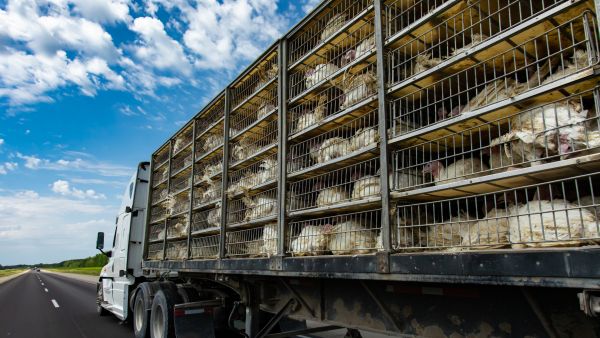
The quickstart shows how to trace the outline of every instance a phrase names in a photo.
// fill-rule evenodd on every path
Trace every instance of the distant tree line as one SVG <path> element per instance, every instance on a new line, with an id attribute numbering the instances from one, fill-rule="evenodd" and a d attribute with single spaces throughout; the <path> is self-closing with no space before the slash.
<path id="1" fill-rule="evenodd" d="M 0 270 L 6 269 L 10 269 L 29 268 L 34 266 L 42 268 L 51 268 L 66 267 L 70 268 L 89 267 L 100 267 L 106 265 L 108 261 L 108 257 L 103 254 L 99 253 L 97 255 L 81 259 L 68 260 L 57 263 L 44 264 L 44 263 L 29 265 L 22 264 L 18 265 L 4 266 L 0 265 Z"/>

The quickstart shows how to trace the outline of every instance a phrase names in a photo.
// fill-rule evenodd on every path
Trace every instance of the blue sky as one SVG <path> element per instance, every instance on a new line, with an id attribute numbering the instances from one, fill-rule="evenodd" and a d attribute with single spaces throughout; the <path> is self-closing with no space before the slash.
<path id="1" fill-rule="evenodd" d="M 262 51 L 304 16 L 319 0 L 282 1 L 270 0 L 7 0 L 0 0 L 0 264 L 52 262 L 95 255 L 94 244 L 96 231 L 112 233 L 115 213 L 120 203 L 120 196 L 137 163 L 149 159 L 151 153 L 228 83 Z"/>

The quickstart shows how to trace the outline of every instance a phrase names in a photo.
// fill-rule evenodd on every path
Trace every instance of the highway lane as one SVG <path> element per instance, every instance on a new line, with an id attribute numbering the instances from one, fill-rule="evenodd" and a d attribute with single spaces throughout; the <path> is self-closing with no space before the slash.
<path id="1" fill-rule="evenodd" d="M 0 285 L 0 337 L 22 337 L 26 338 L 49 337 L 83 337 L 87 338 L 102 337 L 129 338 L 133 337 L 131 326 L 127 324 L 120 324 L 118 319 L 113 316 L 100 317 L 96 314 L 95 305 L 96 285 L 54 274 L 33 272 L 28 272 Z"/>
<path id="2" fill-rule="evenodd" d="M 96 291 L 94 283 L 86 282 L 87 278 L 81 277 L 83 280 L 54 273 L 36 272 L 31 271 L 0 284 L 0 338 L 9 337 L 24 337 L 28 338 L 47 337 L 83 337 L 87 338 L 102 337 L 120 338 L 125 337 L 129 338 L 134 337 L 131 324 L 122 324 L 116 317 L 110 315 L 101 317 L 96 314 L 95 301 Z M 316 338 L 343 338 L 346 330 L 337 330 L 309 336 Z M 383 336 L 363 332 L 363 338 L 384 338 Z"/>

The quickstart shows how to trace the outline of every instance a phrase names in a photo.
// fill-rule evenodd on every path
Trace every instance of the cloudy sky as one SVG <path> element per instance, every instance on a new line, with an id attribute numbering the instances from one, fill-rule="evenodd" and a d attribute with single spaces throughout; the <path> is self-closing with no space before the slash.
<path id="1" fill-rule="evenodd" d="M 0 0 L 0 264 L 52 262 L 93 255 L 96 231 L 112 233 L 120 196 L 137 163 L 148 159 L 153 150 L 192 116 L 259 54 L 309 11 L 320 0 Z"/>

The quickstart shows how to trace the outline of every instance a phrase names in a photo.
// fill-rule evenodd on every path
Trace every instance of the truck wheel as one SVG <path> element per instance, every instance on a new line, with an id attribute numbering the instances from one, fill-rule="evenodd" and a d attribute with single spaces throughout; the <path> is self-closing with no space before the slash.
<path id="1" fill-rule="evenodd" d="M 177 294 L 170 288 L 161 288 L 155 295 L 152 303 L 152 307 L 150 319 L 150 334 L 151 338 L 175 338 L 174 329 L 174 321 L 173 316 L 174 306 L 177 300 Z"/>
<path id="2" fill-rule="evenodd" d="M 133 313 L 133 321 L 134 333 L 136 338 L 148 338 L 148 328 L 150 317 L 149 311 L 146 310 L 150 304 L 146 304 L 147 295 L 145 293 L 145 288 L 141 287 L 137 292 L 134 300 Z"/>
<path id="3" fill-rule="evenodd" d="M 96 311 L 99 316 L 105 316 L 109 314 L 107 310 L 100 305 L 103 301 L 103 289 L 101 284 L 97 284 L 97 296 L 96 301 L 97 305 L 96 307 Z"/>

